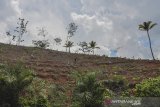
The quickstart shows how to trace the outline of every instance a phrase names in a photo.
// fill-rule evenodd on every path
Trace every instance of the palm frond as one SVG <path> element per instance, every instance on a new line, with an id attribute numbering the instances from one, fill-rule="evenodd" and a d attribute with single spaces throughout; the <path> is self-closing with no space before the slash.
<path id="1" fill-rule="evenodd" d="M 145 25 L 140 24 L 139 26 L 139 30 L 144 31 L 146 30 L 144 26 Z"/>
<path id="2" fill-rule="evenodd" d="M 155 24 L 150 25 L 149 29 L 152 29 L 155 25 L 156 27 L 157 23 L 153 23 Z"/>
<path id="3" fill-rule="evenodd" d="M 152 21 L 147 21 L 149 22 L 142 22 L 144 23 L 139 25 L 139 30 L 144 31 L 148 31 L 153 28 L 153 27 L 157 25 L 157 23 L 153 23 L 152 25 Z"/>
<path id="4" fill-rule="evenodd" d="M 100 49 L 100 47 L 95 47 L 96 49 Z"/>

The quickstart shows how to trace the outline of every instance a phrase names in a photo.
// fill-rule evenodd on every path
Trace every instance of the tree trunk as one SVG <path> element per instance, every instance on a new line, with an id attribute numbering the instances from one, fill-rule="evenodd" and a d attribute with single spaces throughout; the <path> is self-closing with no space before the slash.
<path id="1" fill-rule="evenodd" d="M 94 48 L 93 50 L 93 56 L 94 54 Z"/>
<path id="2" fill-rule="evenodd" d="M 66 53 L 67 51 L 67 46 L 66 48 Z"/>
<path id="3" fill-rule="evenodd" d="M 151 41 L 149 33 L 149 31 L 147 31 L 147 33 L 149 41 L 150 48 L 153 59 L 154 60 L 155 60 L 154 55 L 152 49 Z"/>
<path id="4" fill-rule="evenodd" d="M 70 52 L 70 46 L 69 48 L 69 54 Z"/>

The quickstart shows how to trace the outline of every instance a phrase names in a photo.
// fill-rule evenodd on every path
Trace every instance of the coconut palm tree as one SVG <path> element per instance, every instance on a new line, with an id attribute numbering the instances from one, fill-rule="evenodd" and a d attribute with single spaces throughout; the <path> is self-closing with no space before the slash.
<path id="1" fill-rule="evenodd" d="M 69 49 L 69 54 L 70 52 L 70 48 L 73 47 L 73 43 L 75 42 L 68 41 L 66 42 L 64 47 L 65 47 Z"/>
<path id="2" fill-rule="evenodd" d="M 153 59 L 154 61 L 155 59 L 152 49 L 151 38 L 150 40 L 149 29 L 150 31 L 153 27 L 157 25 L 157 23 L 152 23 L 152 21 L 147 21 L 149 22 L 142 22 L 144 23 L 139 25 L 139 30 L 143 31 L 147 31 L 147 33 L 149 41 L 150 48 Z"/>
<path id="3" fill-rule="evenodd" d="M 91 48 L 94 55 L 94 50 L 96 49 L 100 49 L 100 47 L 97 47 L 97 43 L 93 41 L 92 40 L 89 44 L 89 48 Z"/>

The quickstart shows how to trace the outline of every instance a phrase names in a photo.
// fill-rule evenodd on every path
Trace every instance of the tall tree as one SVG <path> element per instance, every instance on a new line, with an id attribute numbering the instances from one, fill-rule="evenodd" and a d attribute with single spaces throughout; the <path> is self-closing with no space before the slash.
<path id="1" fill-rule="evenodd" d="M 7 31 L 6 34 L 9 39 L 9 44 L 12 44 L 12 41 L 15 41 L 15 37 L 17 36 L 13 35 L 10 31 Z"/>
<path id="2" fill-rule="evenodd" d="M 144 23 L 139 25 L 139 30 L 144 31 L 146 31 L 148 36 L 150 48 L 153 59 L 154 61 L 155 59 L 154 54 L 153 53 L 151 41 L 149 31 L 150 30 L 155 26 L 158 24 L 156 23 L 152 23 L 152 21 L 147 21 L 149 22 L 142 22 Z"/>
<path id="3" fill-rule="evenodd" d="M 100 49 L 100 47 L 97 47 L 97 43 L 95 41 L 91 41 L 89 44 L 89 48 L 91 48 L 94 55 L 94 50 L 96 49 Z"/>
<path id="4" fill-rule="evenodd" d="M 68 41 L 66 42 L 64 47 L 65 47 L 69 49 L 69 54 L 70 52 L 70 48 L 73 47 L 73 43 L 75 42 Z"/>
<path id="5" fill-rule="evenodd" d="M 17 37 L 16 35 L 17 39 L 17 45 L 21 45 L 19 44 L 25 40 L 22 40 L 23 35 L 27 32 L 27 25 L 29 21 L 25 21 L 25 19 L 21 18 L 19 18 L 19 20 L 17 24 L 18 24 L 18 25 L 14 31 L 18 33 Z"/>
<path id="6" fill-rule="evenodd" d="M 74 36 L 74 34 L 77 30 L 78 26 L 73 22 L 69 24 L 67 28 L 68 32 L 68 34 L 69 36 L 68 35 L 69 38 L 73 36 Z"/>
<path id="7" fill-rule="evenodd" d="M 69 42 L 71 37 L 73 37 L 78 28 L 78 26 L 73 22 L 71 22 L 67 27 L 68 34 L 67 37 L 66 44 L 65 45 Z M 66 46 L 66 50 L 67 52 L 67 48 Z"/>

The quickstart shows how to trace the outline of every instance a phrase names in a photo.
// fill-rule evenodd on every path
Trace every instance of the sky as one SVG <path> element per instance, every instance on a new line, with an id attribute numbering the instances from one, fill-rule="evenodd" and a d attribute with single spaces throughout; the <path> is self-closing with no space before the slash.
<path id="1" fill-rule="evenodd" d="M 27 28 L 28 31 L 26 35 L 23 36 L 24 41 L 22 45 L 29 46 L 33 46 L 32 40 L 38 40 L 42 38 L 37 35 L 38 31 L 38 28 L 45 27 L 48 32 L 48 36 L 46 37 L 51 43 L 50 49 L 55 49 L 61 51 L 65 51 L 65 48 L 63 47 L 67 37 L 67 25 L 72 22 L 74 22 L 78 25 L 78 29 L 74 36 L 70 39 L 74 42 L 75 46 L 71 50 L 73 53 L 77 51 L 79 47 L 75 45 L 81 41 L 91 42 L 89 41 L 96 41 L 98 46 L 102 49 L 96 50 L 96 54 L 122 57 L 133 58 L 151 59 L 152 57 L 150 51 L 147 37 L 146 32 L 138 30 L 138 25 L 146 21 L 152 21 L 158 23 L 150 32 L 152 43 L 153 50 L 156 58 L 160 58 L 160 24 L 160 15 L 159 8 L 160 0 L 0 0 L 0 42 L 9 43 L 9 38 L 7 37 L 5 32 L 9 30 L 12 31 L 16 26 L 19 17 L 23 18 L 29 21 Z M 55 46 L 53 39 L 57 37 L 62 38 L 62 46 Z"/>

